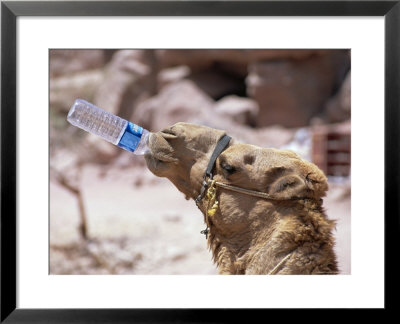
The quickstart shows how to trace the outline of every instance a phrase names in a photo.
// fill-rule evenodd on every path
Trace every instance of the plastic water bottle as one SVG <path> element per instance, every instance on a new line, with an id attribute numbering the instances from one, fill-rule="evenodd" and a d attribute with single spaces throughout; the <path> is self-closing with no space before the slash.
<path id="1" fill-rule="evenodd" d="M 149 131 L 133 123 L 123 119 L 99 108 L 92 104 L 82 99 L 77 99 L 69 111 L 67 119 L 71 124 L 91 133 L 101 137 L 107 141 L 137 155 L 143 155 L 150 151 L 148 145 Z"/>

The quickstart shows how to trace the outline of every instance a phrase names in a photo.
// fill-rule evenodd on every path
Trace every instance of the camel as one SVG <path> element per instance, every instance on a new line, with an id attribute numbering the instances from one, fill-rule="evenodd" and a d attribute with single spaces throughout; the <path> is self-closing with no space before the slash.
<path id="1" fill-rule="evenodd" d="M 335 241 L 332 233 L 336 222 L 328 219 L 322 206 L 322 200 L 328 189 L 327 177 L 316 165 L 301 159 L 295 152 L 239 143 L 232 139 L 216 160 L 213 170 L 212 180 L 204 178 L 204 173 L 218 141 L 225 135 L 224 131 L 187 123 L 178 123 L 162 131 L 151 134 L 149 141 L 150 152 L 145 157 L 148 168 L 156 176 L 168 178 L 188 199 L 196 200 L 207 225 L 206 235 L 207 243 L 220 274 L 338 274 L 338 266 L 333 248 Z M 201 198 L 201 193 L 205 188 L 208 192 Z"/>

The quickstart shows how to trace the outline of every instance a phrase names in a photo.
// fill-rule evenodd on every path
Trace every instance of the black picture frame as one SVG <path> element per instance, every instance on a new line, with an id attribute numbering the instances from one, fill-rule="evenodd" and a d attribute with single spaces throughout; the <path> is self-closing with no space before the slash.
<path id="1" fill-rule="evenodd" d="M 400 229 L 399 212 L 399 162 L 400 148 L 399 144 L 400 108 L 400 0 L 394 1 L 135 1 L 125 2 L 113 1 L 88 2 L 34 1 L 24 2 L 2 1 L 1 6 L 1 319 L 1 323 L 97 323 L 168 322 L 184 323 L 207 322 L 235 322 L 239 312 L 252 317 L 261 316 L 267 310 L 189 309 L 21 309 L 16 307 L 17 296 L 16 291 L 16 242 L 17 182 L 16 165 L 17 161 L 16 150 L 17 127 L 16 122 L 17 109 L 16 104 L 16 68 L 17 40 L 16 19 L 20 16 L 383 16 L 385 21 L 385 194 L 385 310 L 396 309 L 395 295 L 399 276 L 392 264 L 398 255 L 395 242 Z"/>

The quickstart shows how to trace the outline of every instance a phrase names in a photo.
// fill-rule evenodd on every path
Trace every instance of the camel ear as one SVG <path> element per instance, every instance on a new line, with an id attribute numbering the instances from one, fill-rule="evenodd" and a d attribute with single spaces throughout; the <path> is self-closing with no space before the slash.
<path id="1" fill-rule="evenodd" d="M 291 175 L 286 175 L 281 177 L 277 179 L 270 185 L 269 190 L 269 194 L 279 199 L 291 199 L 297 197 L 305 197 L 304 193 L 308 190 L 304 180 L 301 179 L 298 175 L 294 174 L 289 174 Z"/>
<path id="2" fill-rule="evenodd" d="M 323 174 L 308 173 L 305 177 L 295 174 L 285 175 L 277 179 L 270 185 L 269 190 L 269 194 L 279 199 L 307 198 L 311 198 L 318 199 L 324 196 L 328 188 L 327 179 Z"/>

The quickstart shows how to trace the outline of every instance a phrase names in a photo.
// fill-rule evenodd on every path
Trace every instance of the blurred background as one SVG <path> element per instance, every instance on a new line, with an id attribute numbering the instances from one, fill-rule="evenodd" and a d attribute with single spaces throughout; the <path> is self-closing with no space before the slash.
<path id="1" fill-rule="evenodd" d="M 130 50 L 98 49 L 82 50 L 58 49 L 50 51 L 50 257 L 50 274 L 218 274 L 203 236 L 199 232 L 205 228 L 202 215 L 193 201 L 188 201 L 168 180 L 156 177 L 147 170 L 143 157 L 131 154 L 69 124 L 66 119 L 68 111 L 77 97 L 81 98 L 152 131 L 158 131 L 179 121 L 190 122 L 226 130 L 228 134 L 243 142 L 261 146 L 290 149 L 318 165 L 328 175 L 330 190 L 323 202 L 329 218 L 336 220 L 336 248 L 341 274 L 350 274 L 350 233 L 351 81 L 350 50 Z"/>

